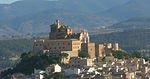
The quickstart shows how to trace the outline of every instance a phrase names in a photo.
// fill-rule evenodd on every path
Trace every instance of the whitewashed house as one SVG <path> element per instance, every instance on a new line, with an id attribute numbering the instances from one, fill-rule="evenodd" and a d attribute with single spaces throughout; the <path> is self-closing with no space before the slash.
<path id="1" fill-rule="evenodd" d="M 51 73 L 61 72 L 61 66 L 60 66 L 57 64 L 52 64 L 54 65 L 50 65 L 50 66 L 46 68 L 46 73 L 47 75 Z"/>

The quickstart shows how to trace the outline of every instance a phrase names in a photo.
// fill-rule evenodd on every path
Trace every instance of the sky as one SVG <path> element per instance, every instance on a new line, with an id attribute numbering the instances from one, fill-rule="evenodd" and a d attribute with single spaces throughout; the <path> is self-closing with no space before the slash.
<path id="1" fill-rule="evenodd" d="M 0 4 L 8 4 L 12 3 L 16 1 L 20 1 L 18 0 L 0 0 Z M 48 0 L 51 1 L 57 1 L 55 0 Z"/>
<path id="2" fill-rule="evenodd" d="M 0 4 L 9 4 L 13 2 L 17 1 L 19 0 L 0 0 Z"/>

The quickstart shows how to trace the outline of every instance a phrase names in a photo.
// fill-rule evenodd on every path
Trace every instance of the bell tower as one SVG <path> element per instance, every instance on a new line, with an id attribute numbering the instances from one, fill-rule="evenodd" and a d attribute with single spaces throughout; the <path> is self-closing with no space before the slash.
<path id="1" fill-rule="evenodd" d="M 91 41 L 89 40 L 90 38 L 87 30 L 82 30 L 81 35 L 80 33 L 80 38 L 79 38 L 82 43 L 89 43 Z"/>

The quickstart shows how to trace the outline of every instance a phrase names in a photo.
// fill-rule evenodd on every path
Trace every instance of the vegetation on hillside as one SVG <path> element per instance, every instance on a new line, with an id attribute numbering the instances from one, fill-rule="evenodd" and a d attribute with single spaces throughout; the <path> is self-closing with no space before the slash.
<path id="1" fill-rule="evenodd" d="M 13 57 L 17 55 L 21 55 L 21 53 L 28 52 L 32 50 L 33 44 L 33 40 L 31 39 L 12 39 L 10 40 L 0 40 L 0 56 L 5 57 Z"/>
<path id="2" fill-rule="evenodd" d="M 33 46 L 33 39 L 12 39 L 8 40 L 0 40 L 0 69 L 11 67 L 13 67 L 16 63 L 16 61 L 17 63 L 21 54 L 22 53 L 31 51 Z"/>
<path id="3" fill-rule="evenodd" d="M 57 73 L 50 74 L 50 76 L 46 79 L 66 79 L 65 76 L 65 74 L 61 72 Z"/>
<path id="4" fill-rule="evenodd" d="M 149 51 L 150 47 L 150 29 L 133 29 L 129 30 L 126 30 L 122 32 L 115 32 L 107 34 L 100 34 L 91 36 L 91 40 L 92 42 L 101 43 L 113 43 L 117 42 L 119 43 L 119 47 L 124 50 L 127 51 L 132 51 L 144 49 L 148 49 Z"/>
<path id="5" fill-rule="evenodd" d="M 121 51 L 112 51 L 112 53 L 115 58 L 122 59 L 129 58 L 129 54 L 125 52 Z"/>
<path id="6" fill-rule="evenodd" d="M 133 58 L 136 57 L 137 58 L 141 58 L 142 56 L 140 52 L 136 51 L 135 51 L 131 53 L 130 52 L 130 56 Z"/>
<path id="7" fill-rule="evenodd" d="M 120 29 L 131 29 L 144 28 L 150 28 L 150 17 L 135 17 L 137 18 L 132 18 L 126 21 L 125 21 L 115 24 L 109 28 L 112 28 L 117 29 L 115 28 Z"/>
<path id="8" fill-rule="evenodd" d="M 9 69 L 1 73 L 2 78 L 3 77 L 6 76 L 10 74 L 17 73 L 22 73 L 26 75 L 31 75 L 33 73 L 34 69 L 38 69 L 45 70 L 45 68 L 52 64 L 60 64 L 61 62 L 62 57 L 66 56 L 66 54 L 61 54 L 58 56 L 50 56 L 49 53 L 41 54 L 34 54 L 30 52 L 28 53 L 23 53 L 21 56 L 21 60 L 13 69 Z"/>
<path id="9" fill-rule="evenodd" d="M 128 52 L 129 53 L 122 51 L 112 51 L 112 53 L 115 58 L 122 59 L 135 58 L 142 58 L 142 57 L 141 53 L 137 51 L 131 52 L 130 53 Z"/>
<path id="10" fill-rule="evenodd" d="M 86 52 L 79 52 L 78 56 L 84 58 L 90 57 L 88 53 Z"/>
<path id="11" fill-rule="evenodd" d="M 118 19 L 119 20 L 125 20 L 130 18 L 137 17 L 149 16 L 150 9 L 149 6 L 150 8 L 149 2 L 150 4 L 150 0 L 130 0 L 128 3 L 115 7 L 108 10 L 102 13 L 104 15 L 102 16 L 107 16 Z"/>

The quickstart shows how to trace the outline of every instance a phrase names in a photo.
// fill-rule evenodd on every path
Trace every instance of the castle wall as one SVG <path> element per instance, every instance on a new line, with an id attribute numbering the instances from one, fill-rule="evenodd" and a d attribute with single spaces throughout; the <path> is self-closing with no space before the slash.
<path id="1" fill-rule="evenodd" d="M 81 50 L 81 41 L 77 40 L 79 41 L 72 41 L 72 51 L 77 51 Z"/>
<path id="2" fill-rule="evenodd" d="M 71 45 L 72 41 L 70 40 L 45 40 L 44 44 L 45 48 L 45 49 L 49 50 L 49 52 L 53 53 L 57 52 L 60 53 L 60 51 L 72 51 L 72 43 Z"/>
<path id="3" fill-rule="evenodd" d="M 61 53 L 66 53 L 70 56 L 68 57 L 78 57 L 78 51 L 61 51 Z"/>
<path id="4" fill-rule="evenodd" d="M 81 52 L 87 52 L 90 56 L 90 58 L 95 58 L 95 43 L 82 43 L 81 50 Z"/>
<path id="5" fill-rule="evenodd" d="M 88 43 L 88 53 L 90 56 L 90 58 L 95 58 L 95 43 Z"/>
<path id="6" fill-rule="evenodd" d="M 89 31 L 83 30 L 82 32 L 78 33 L 72 33 L 72 28 L 68 26 L 60 24 L 58 19 L 54 24 L 51 25 L 51 32 L 49 34 L 49 40 L 35 40 L 34 43 L 33 49 L 33 53 L 41 53 L 48 52 L 52 54 L 50 55 L 55 55 L 59 54 L 63 52 L 67 53 L 71 56 L 69 57 L 74 57 L 78 56 L 78 52 L 85 52 L 89 54 L 90 56 L 90 58 L 101 57 L 103 57 L 107 55 L 107 56 L 111 56 L 111 51 L 114 50 L 119 50 L 119 44 L 117 43 L 111 44 L 113 43 L 107 43 L 103 44 L 95 45 L 95 43 L 90 43 L 90 38 L 88 32 Z"/>
<path id="7" fill-rule="evenodd" d="M 33 53 L 42 53 L 44 49 L 44 43 L 43 45 L 44 40 L 34 40 Z"/>
<path id="8" fill-rule="evenodd" d="M 104 50 L 105 46 L 102 44 L 98 44 L 100 45 L 96 45 L 95 52 L 96 50 L 96 55 L 95 53 L 96 57 L 104 57 Z"/>
<path id="9" fill-rule="evenodd" d="M 64 39 L 60 40 L 48 40 L 36 41 L 34 42 L 34 46 L 33 50 L 34 48 L 33 52 L 35 53 L 44 52 L 42 51 L 47 50 L 51 53 L 61 53 L 61 51 L 77 51 L 77 53 L 80 49 L 81 51 L 81 42 L 79 40 L 73 39 Z"/>

